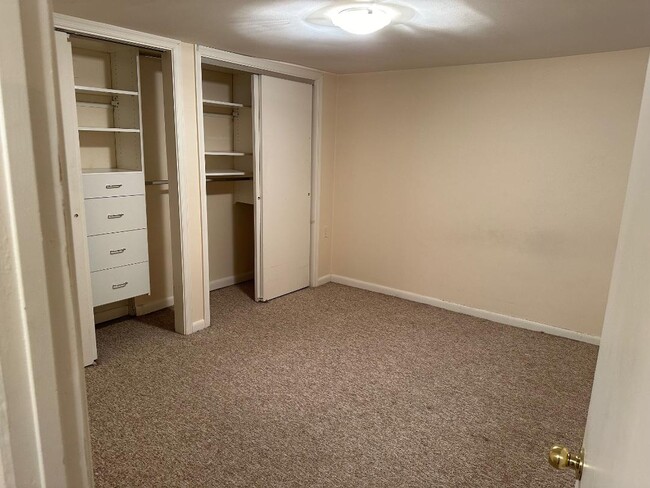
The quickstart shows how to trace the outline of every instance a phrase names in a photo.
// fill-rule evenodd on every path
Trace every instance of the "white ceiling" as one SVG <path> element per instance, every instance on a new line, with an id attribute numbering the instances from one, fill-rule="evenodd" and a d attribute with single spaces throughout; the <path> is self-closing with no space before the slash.
<path id="1" fill-rule="evenodd" d="M 331 6 L 348 5 L 355 1 L 289 0 L 52 0 L 56 12 L 104 22 L 243 54 L 284 61 L 337 73 L 347 73 L 493 62 L 570 55 L 650 46 L 650 0 L 381 0 L 376 3 L 392 6 L 400 13 L 396 23 L 377 33 L 366 36 L 348 34 L 333 26 L 326 15 Z"/>

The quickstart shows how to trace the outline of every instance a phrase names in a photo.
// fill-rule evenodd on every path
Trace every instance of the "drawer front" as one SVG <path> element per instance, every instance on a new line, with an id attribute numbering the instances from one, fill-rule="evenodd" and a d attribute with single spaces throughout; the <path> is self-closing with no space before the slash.
<path id="1" fill-rule="evenodd" d="M 83 182 L 84 198 L 101 198 L 117 196 L 140 195 L 145 193 L 144 180 L 144 176 L 142 172 L 118 172 L 112 173 L 83 173 Z"/>
<path id="2" fill-rule="evenodd" d="M 98 306 L 146 294 L 150 291 L 148 262 L 92 272 L 91 279 L 93 298 L 93 305 Z"/>
<path id="3" fill-rule="evenodd" d="M 133 230 L 146 228 L 146 212 L 145 199 L 144 195 L 111 198 L 91 199 L 85 200 L 86 220 L 86 227 L 88 236 Z"/>
<path id="4" fill-rule="evenodd" d="M 147 229 L 139 230 L 93 236 L 88 237 L 88 245 L 90 265 L 91 272 L 148 261 Z"/>

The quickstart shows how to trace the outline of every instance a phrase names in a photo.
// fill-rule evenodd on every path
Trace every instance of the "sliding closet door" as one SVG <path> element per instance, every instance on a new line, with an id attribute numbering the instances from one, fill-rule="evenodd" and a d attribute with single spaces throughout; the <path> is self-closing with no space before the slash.
<path id="1" fill-rule="evenodd" d="M 263 75 L 259 79 L 259 164 L 257 185 L 258 203 L 258 299 L 268 300 L 309 286 L 311 181 L 312 85 Z"/>

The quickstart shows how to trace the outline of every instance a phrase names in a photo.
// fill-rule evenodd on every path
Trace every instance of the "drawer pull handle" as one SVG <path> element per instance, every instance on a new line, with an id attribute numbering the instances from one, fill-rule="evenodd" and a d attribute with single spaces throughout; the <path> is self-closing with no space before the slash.
<path id="1" fill-rule="evenodd" d="M 110 250 L 110 255 L 118 255 L 124 253 L 126 250 L 126 248 L 121 248 L 123 249 Z"/>
<path id="2" fill-rule="evenodd" d="M 106 189 L 118 189 L 122 187 L 122 184 L 108 184 L 110 185 L 106 185 Z"/>
<path id="3" fill-rule="evenodd" d="M 112 285 L 112 289 L 115 290 L 123 288 L 128 285 L 128 282 L 124 282 L 119 284 L 114 284 Z"/>
<path id="4" fill-rule="evenodd" d="M 118 219 L 124 216 L 124 213 L 120 213 L 118 214 L 110 214 L 106 217 L 109 219 Z"/>

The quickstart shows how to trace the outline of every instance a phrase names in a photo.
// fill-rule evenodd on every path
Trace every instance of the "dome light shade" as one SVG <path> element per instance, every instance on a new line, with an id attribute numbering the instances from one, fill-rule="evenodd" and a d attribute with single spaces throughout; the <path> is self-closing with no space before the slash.
<path id="1" fill-rule="evenodd" d="M 377 31 L 389 25 L 392 19 L 391 15 L 381 8 L 374 6 L 350 7 L 336 12 L 332 15 L 332 20 L 333 24 L 346 31 L 354 34 L 361 35 L 369 34 Z"/>

